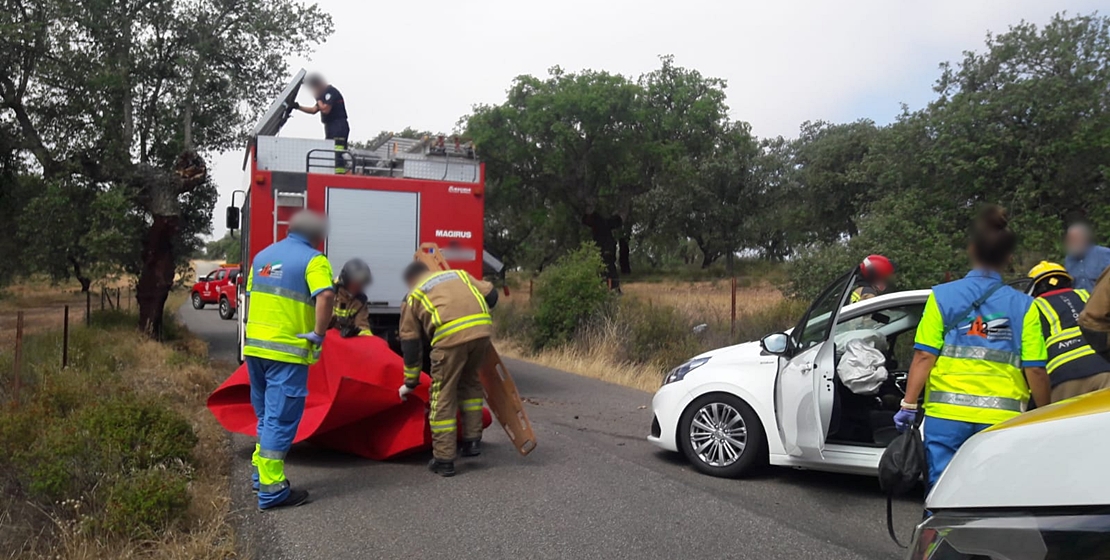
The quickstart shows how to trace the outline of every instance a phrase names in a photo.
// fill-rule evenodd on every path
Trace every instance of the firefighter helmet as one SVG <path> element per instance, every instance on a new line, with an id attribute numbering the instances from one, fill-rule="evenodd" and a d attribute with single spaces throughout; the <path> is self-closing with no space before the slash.
<path id="1" fill-rule="evenodd" d="M 372 283 L 372 275 L 369 266 L 362 259 L 354 258 L 345 263 L 342 268 L 337 282 L 340 286 L 347 287 L 353 284 L 365 287 Z"/>
<path id="2" fill-rule="evenodd" d="M 891 260 L 882 255 L 872 254 L 865 258 L 861 263 L 859 268 L 861 276 L 868 282 L 876 282 L 885 280 L 895 273 L 895 266 Z"/>
<path id="3" fill-rule="evenodd" d="M 1057 263 L 1046 261 L 1041 261 L 1038 265 L 1034 266 L 1028 273 L 1028 277 L 1032 279 L 1038 293 L 1059 289 L 1071 286 L 1073 278 L 1067 271 L 1065 267 Z"/>

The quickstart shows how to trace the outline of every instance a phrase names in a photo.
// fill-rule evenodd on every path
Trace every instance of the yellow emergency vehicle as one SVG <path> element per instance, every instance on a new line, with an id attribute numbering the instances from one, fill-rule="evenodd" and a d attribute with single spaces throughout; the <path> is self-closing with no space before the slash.
<path id="1" fill-rule="evenodd" d="M 1110 463 L 1110 447 L 1106 443 L 1110 427 L 1110 389 L 1091 393 L 1029 412 L 976 434 L 959 450 L 927 498 L 926 507 L 933 515 L 917 527 L 908 557 L 912 560 L 1089 560 L 1110 558 L 1110 486 L 1107 482 L 1107 467 Z"/>

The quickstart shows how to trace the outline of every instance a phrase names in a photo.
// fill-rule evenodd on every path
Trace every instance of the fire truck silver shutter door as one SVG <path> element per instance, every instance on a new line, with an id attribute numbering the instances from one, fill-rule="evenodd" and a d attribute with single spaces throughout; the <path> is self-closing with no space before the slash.
<path id="1" fill-rule="evenodd" d="M 368 300 L 374 305 L 371 312 L 387 307 L 396 312 L 408 291 L 401 277 L 403 269 L 411 262 L 418 245 L 419 209 L 419 195 L 415 193 L 333 188 L 328 189 L 327 203 L 330 229 L 329 238 L 326 247 L 328 257 L 336 274 L 347 260 L 357 257 L 363 259 L 372 269 L 373 284 L 367 292 Z"/>

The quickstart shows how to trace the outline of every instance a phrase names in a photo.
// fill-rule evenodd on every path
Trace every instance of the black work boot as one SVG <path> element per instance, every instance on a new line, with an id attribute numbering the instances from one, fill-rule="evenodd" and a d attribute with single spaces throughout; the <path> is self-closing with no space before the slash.
<path id="1" fill-rule="evenodd" d="M 308 490 L 291 489 L 286 499 L 280 503 L 264 508 L 259 508 L 260 511 L 271 511 L 276 509 L 296 507 L 307 503 L 309 496 Z"/>
<path id="2" fill-rule="evenodd" d="M 453 477 L 456 473 L 454 463 L 453 461 L 443 461 L 433 458 L 428 465 L 429 470 L 436 474 L 438 474 L 443 477 Z"/>
<path id="3" fill-rule="evenodd" d="M 463 441 L 460 445 L 460 454 L 465 457 L 472 457 L 479 456 L 481 452 L 480 440 L 473 440 L 471 441 Z"/>

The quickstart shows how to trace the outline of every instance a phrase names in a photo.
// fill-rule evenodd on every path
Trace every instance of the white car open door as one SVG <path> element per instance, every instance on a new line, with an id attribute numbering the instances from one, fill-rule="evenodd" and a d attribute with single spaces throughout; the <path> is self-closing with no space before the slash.
<path id="1" fill-rule="evenodd" d="M 776 416 L 779 430 L 787 452 L 792 456 L 812 460 L 820 460 L 830 425 L 834 400 L 835 346 L 832 339 L 833 327 L 855 281 L 854 271 L 837 279 L 817 298 L 791 334 L 791 349 L 781 360 L 780 370 L 776 382 Z"/>

